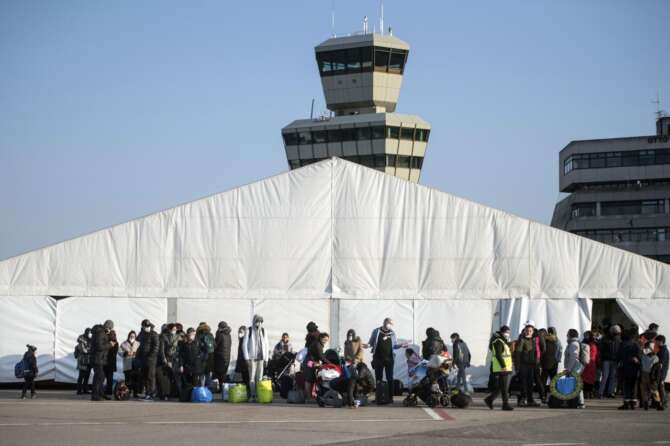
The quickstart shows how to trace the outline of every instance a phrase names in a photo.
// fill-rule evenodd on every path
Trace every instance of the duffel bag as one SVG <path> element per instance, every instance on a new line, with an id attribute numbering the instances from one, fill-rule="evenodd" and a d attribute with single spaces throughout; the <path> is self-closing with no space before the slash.
<path id="1" fill-rule="evenodd" d="M 292 390 L 288 392 L 287 403 L 292 404 L 303 404 L 306 402 L 304 392 L 301 390 Z"/>

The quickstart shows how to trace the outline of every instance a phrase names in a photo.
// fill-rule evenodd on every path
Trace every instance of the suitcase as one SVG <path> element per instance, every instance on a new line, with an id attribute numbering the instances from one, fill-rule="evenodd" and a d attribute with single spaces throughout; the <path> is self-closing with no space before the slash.
<path id="1" fill-rule="evenodd" d="M 396 379 L 396 380 L 393 381 L 393 392 L 394 396 L 401 396 L 403 393 L 403 385 L 401 381 Z"/>
<path id="2" fill-rule="evenodd" d="M 377 382 L 375 395 L 376 397 L 376 404 L 379 405 L 388 404 L 392 401 L 389 395 L 388 390 L 388 385 L 385 381 Z"/>
<path id="3" fill-rule="evenodd" d="M 288 394 L 287 399 L 287 403 L 292 404 L 304 404 L 305 402 L 305 396 L 303 391 L 301 390 L 291 390 Z"/>
<path id="4" fill-rule="evenodd" d="M 293 389 L 293 380 L 290 376 L 286 375 L 285 375 L 280 378 L 279 383 L 279 391 L 280 397 L 285 399 L 289 397 L 288 396 L 289 391 Z"/>

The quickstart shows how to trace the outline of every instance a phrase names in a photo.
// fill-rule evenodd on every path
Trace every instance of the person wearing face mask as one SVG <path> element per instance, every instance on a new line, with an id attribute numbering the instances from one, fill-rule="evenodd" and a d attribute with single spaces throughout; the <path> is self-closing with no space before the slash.
<path id="1" fill-rule="evenodd" d="M 158 394 L 163 400 L 167 400 L 172 391 L 171 387 L 174 377 L 174 366 L 178 356 L 178 343 L 177 328 L 175 324 L 165 324 L 159 338 L 159 348 L 157 366 L 157 374 Z"/>
<path id="2" fill-rule="evenodd" d="M 141 375 L 145 395 L 144 399 L 150 401 L 154 399 L 156 388 L 156 368 L 158 359 L 159 345 L 159 335 L 154 330 L 154 325 L 146 319 L 141 322 L 142 330 L 138 337 L 140 344 L 137 355 L 138 361 L 140 365 Z"/>
<path id="3" fill-rule="evenodd" d="M 533 395 L 533 391 L 535 384 L 537 371 L 539 367 L 542 352 L 544 349 L 544 342 L 535 329 L 535 325 L 533 321 L 529 320 L 525 324 L 516 346 L 517 363 L 519 364 L 519 372 L 521 384 L 521 392 L 519 402 L 519 406 L 539 407 L 541 405 L 535 401 Z M 540 388 L 540 398 L 544 401 L 544 388 Z"/>
<path id="4" fill-rule="evenodd" d="M 230 362 L 231 348 L 232 342 L 230 333 L 231 329 L 225 321 L 219 322 L 215 338 L 213 369 L 214 378 L 218 379 L 219 383 L 223 384 L 227 373 Z"/>
<path id="5" fill-rule="evenodd" d="M 263 317 L 259 315 L 254 315 L 251 326 L 248 329 L 245 337 L 243 341 L 244 346 L 243 351 L 245 360 L 248 362 L 249 374 L 249 384 L 251 401 L 254 401 L 256 397 L 256 384 L 263 378 L 264 370 L 264 363 L 270 359 L 270 352 L 268 342 L 263 325 Z"/>
<path id="6" fill-rule="evenodd" d="M 244 339 L 246 336 L 247 330 L 247 326 L 240 326 L 238 330 L 238 348 L 235 371 L 236 374 L 240 374 L 243 383 L 248 384 L 249 382 L 249 373 L 248 364 L 244 357 Z"/>
<path id="7" fill-rule="evenodd" d="M 591 331 L 585 331 L 583 334 L 582 344 L 588 346 L 590 358 L 588 364 L 586 364 L 582 373 L 582 382 L 583 380 L 585 398 L 590 399 L 594 397 L 596 393 L 596 389 L 595 387 L 597 376 L 597 365 L 599 361 L 599 354 L 597 342 L 595 340 Z"/>
<path id="8" fill-rule="evenodd" d="M 109 335 L 111 346 L 107 354 L 107 361 L 104 367 L 105 379 L 105 395 L 110 396 L 110 398 L 113 393 L 113 376 L 117 369 L 117 357 L 119 349 L 119 346 L 116 333 L 113 329 L 109 331 Z"/>
<path id="9" fill-rule="evenodd" d="M 139 343 L 136 338 L 137 338 L 135 331 L 131 331 L 128 333 L 127 340 L 121 344 L 119 353 L 122 357 L 123 361 L 123 369 L 126 386 L 132 391 L 135 398 L 137 397 L 138 390 L 137 381 L 137 365 L 135 360 L 139 347 Z"/>
<path id="10" fill-rule="evenodd" d="M 92 346 L 91 350 L 94 374 L 91 401 L 99 401 L 102 399 L 111 399 L 104 394 L 104 383 L 105 379 L 104 372 L 104 368 L 107 363 L 108 357 L 108 352 L 112 345 L 109 334 L 114 326 L 112 320 L 108 320 L 102 325 L 98 324 L 92 328 Z"/>
<path id="11" fill-rule="evenodd" d="M 406 348 L 408 344 L 398 344 L 396 335 L 393 329 L 393 320 L 388 317 L 384 319 L 382 326 L 373 330 L 368 343 L 371 349 L 373 355 L 372 366 L 375 372 L 375 378 L 378 383 L 382 382 L 382 379 L 385 373 L 388 389 L 388 393 L 390 401 L 377 401 L 377 404 L 385 404 L 392 403 L 393 387 L 394 355 L 394 350 L 401 348 Z"/>
<path id="12" fill-rule="evenodd" d="M 510 337 L 511 331 L 508 326 L 504 325 L 492 336 L 489 344 L 489 348 L 491 359 L 491 372 L 493 376 L 492 385 L 492 392 L 484 400 L 486 405 L 493 410 L 493 403 L 500 393 L 503 401 L 502 410 L 511 411 L 513 410 L 509 403 L 509 390 L 510 377 L 513 370 L 512 363 L 512 358 L 510 346 Z"/>
<path id="13" fill-rule="evenodd" d="M 186 385 L 185 389 L 201 385 L 203 371 L 203 360 L 200 347 L 196 338 L 196 330 L 190 326 L 187 330 L 185 338 L 179 345 L 180 371 L 183 377 L 184 384 Z"/>
<path id="14" fill-rule="evenodd" d="M 618 361 L 621 366 L 620 368 L 623 380 L 623 404 L 617 409 L 622 410 L 634 410 L 636 406 L 637 402 L 636 394 L 640 365 L 641 348 L 634 338 L 637 334 L 637 329 L 628 329 L 624 331 L 618 355 Z"/>
<path id="15" fill-rule="evenodd" d="M 91 370 L 91 357 L 90 353 L 91 345 L 91 328 L 86 328 L 83 334 L 80 335 L 77 339 L 77 345 L 75 349 L 74 355 L 77 361 L 78 378 L 77 381 L 77 395 L 84 394 L 88 394 L 88 386 Z"/>
<path id="16" fill-rule="evenodd" d="M 648 341 L 643 345 L 642 355 L 640 359 L 640 376 L 639 383 L 640 391 L 641 407 L 645 410 L 649 410 L 649 399 L 651 396 L 653 407 L 663 411 L 658 390 L 658 380 L 661 368 L 661 364 L 657 355 L 654 351 L 654 343 Z"/>
<path id="17" fill-rule="evenodd" d="M 660 403 L 659 404 L 658 410 L 664 410 L 667 406 L 667 394 L 665 390 L 665 383 L 669 368 L 670 356 L 666 342 L 666 337 L 663 335 L 658 335 L 655 340 L 655 344 L 658 350 L 657 355 L 659 359 L 660 367 L 657 383 L 659 394 Z"/>

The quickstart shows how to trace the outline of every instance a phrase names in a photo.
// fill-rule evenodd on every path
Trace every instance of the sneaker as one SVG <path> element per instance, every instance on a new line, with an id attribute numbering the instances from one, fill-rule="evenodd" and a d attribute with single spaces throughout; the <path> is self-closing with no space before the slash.
<path id="1" fill-rule="evenodd" d="M 142 399 L 142 400 L 147 401 L 153 401 L 153 397 L 150 395 L 145 395 Z"/>
<path id="2" fill-rule="evenodd" d="M 512 411 L 514 410 L 513 407 L 508 404 L 504 404 L 502 407 L 502 410 L 505 411 Z"/>
<path id="3" fill-rule="evenodd" d="M 30 398 L 33 399 L 35 399 L 37 397 L 36 394 L 31 394 Z"/>
<path id="4" fill-rule="evenodd" d="M 26 398 L 26 396 L 25 395 L 21 395 L 20 399 L 23 400 L 27 399 Z"/>
<path id="5" fill-rule="evenodd" d="M 664 411 L 665 409 L 666 408 L 662 405 L 658 405 L 657 407 L 657 411 Z"/>
<path id="6" fill-rule="evenodd" d="M 581 404 L 577 406 L 577 409 L 584 409 L 586 408 L 585 404 Z"/>
<path id="7" fill-rule="evenodd" d="M 493 406 L 492 401 L 489 396 L 484 399 L 484 401 L 486 405 L 489 409 L 493 410 Z"/>

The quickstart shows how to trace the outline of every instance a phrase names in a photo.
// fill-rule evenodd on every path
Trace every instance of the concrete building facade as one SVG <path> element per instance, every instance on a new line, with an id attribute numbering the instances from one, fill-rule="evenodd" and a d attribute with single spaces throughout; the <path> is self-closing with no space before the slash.
<path id="1" fill-rule="evenodd" d="M 330 116 L 297 120 L 281 129 L 289 168 L 293 169 L 335 156 L 349 160 L 413 182 L 419 181 L 431 127 L 429 123 L 417 116 L 395 113 L 410 45 L 396 37 L 374 33 L 364 33 L 355 35 L 328 39 L 315 48 L 315 54 L 327 107 L 331 112 Z"/>
<path id="2" fill-rule="evenodd" d="M 572 141 L 559 153 L 559 190 L 571 194 L 556 204 L 551 223 L 552 226 L 670 264 L 670 116 L 657 118 L 655 135 L 618 138 Z"/>

